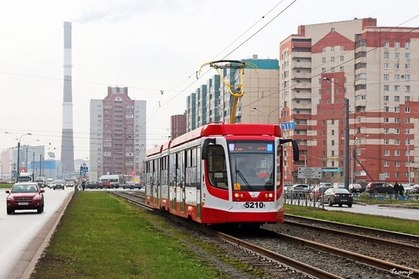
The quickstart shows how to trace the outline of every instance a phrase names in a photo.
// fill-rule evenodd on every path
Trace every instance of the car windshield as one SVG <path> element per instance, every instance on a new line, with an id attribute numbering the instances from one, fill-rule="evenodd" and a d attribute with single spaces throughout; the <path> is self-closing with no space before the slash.
<path id="1" fill-rule="evenodd" d="M 346 189 L 342 188 L 335 188 L 335 191 L 334 192 L 339 194 L 343 194 L 348 193 L 350 192 Z"/>
<path id="2" fill-rule="evenodd" d="M 33 185 L 14 185 L 11 190 L 12 193 L 34 193 L 38 192 L 37 186 Z"/>

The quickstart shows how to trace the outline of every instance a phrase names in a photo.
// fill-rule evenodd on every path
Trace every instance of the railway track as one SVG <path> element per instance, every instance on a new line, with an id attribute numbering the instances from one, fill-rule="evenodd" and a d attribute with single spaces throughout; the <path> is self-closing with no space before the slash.
<path id="1" fill-rule="evenodd" d="M 325 234 L 332 235 L 336 238 L 350 238 L 371 243 L 379 249 L 387 248 L 393 250 L 400 246 L 402 250 L 409 251 L 410 256 L 418 258 L 418 245 L 408 243 L 409 235 L 403 235 L 405 243 L 392 239 L 373 242 L 375 238 L 371 236 L 361 235 L 367 233 L 359 233 L 365 228 L 361 227 L 355 228 L 347 227 L 344 231 L 341 227 L 327 228 L 317 225 L 302 224 L 301 220 L 297 222 L 288 217 L 285 224 L 268 225 L 257 231 L 249 231 L 245 228 L 230 230 L 213 231 L 201 225 L 181 220 L 175 222 L 182 222 L 182 226 L 188 226 L 188 233 L 192 227 L 194 231 L 201 231 L 197 237 L 202 238 L 204 234 L 215 245 L 220 245 L 222 250 L 232 257 L 255 267 L 263 269 L 265 273 L 271 276 L 262 278 L 382 278 L 386 277 L 397 278 L 419 278 L 419 271 L 416 266 L 402 264 L 368 255 L 363 254 L 337 247 L 329 243 L 323 243 L 284 233 L 272 228 L 281 228 L 288 226 L 305 230 L 311 230 L 311 235 L 321 235 Z M 128 192 L 114 192 L 118 195 L 131 202 L 150 210 L 144 203 L 144 197 L 134 196 Z M 214 243 L 214 237 L 220 240 Z M 377 235 L 377 230 L 370 233 Z M 399 238 L 394 236 L 388 238 Z M 385 233 L 390 235 L 390 231 Z"/>

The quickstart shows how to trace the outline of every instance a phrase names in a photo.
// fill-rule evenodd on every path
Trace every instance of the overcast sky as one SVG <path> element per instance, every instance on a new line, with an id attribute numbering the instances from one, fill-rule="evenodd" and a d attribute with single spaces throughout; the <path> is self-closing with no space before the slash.
<path id="1" fill-rule="evenodd" d="M 219 59 L 244 59 L 256 54 L 261 58 L 279 59 L 279 42 L 296 32 L 299 25 L 348 20 L 369 17 L 377 18 L 379 26 L 398 26 L 419 27 L 419 2 L 415 0 L 385 1 L 283 0 L 223 0 L 71 0 L 13 0 L 0 3 L 0 96 L 1 100 L 0 119 L 0 150 L 16 146 L 16 138 L 29 132 L 34 135 L 22 137 L 22 144 L 38 144 L 55 147 L 60 158 L 62 119 L 63 85 L 63 52 L 64 21 L 72 21 L 73 125 L 76 159 L 86 159 L 89 155 L 89 99 L 103 99 L 106 95 L 108 86 L 128 87 L 129 96 L 133 99 L 147 101 L 147 146 L 162 143 L 170 133 L 170 115 L 183 113 L 186 107 L 186 97 L 207 80 L 209 76 L 196 81 L 195 73 L 204 63 Z"/>

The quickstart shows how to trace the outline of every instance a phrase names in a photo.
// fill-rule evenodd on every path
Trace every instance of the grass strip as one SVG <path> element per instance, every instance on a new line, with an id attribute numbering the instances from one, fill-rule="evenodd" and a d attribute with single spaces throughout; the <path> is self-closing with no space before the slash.
<path id="1" fill-rule="evenodd" d="M 209 266 L 188 249 L 173 235 L 178 233 L 161 219 L 146 212 L 137 209 L 125 202 L 104 192 L 80 192 L 74 197 L 66 211 L 49 245 L 31 277 L 32 279 L 67 278 L 184 278 L 222 278 L 215 267 Z"/>
<path id="2" fill-rule="evenodd" d="M 419 234 L 419 221 L 398 218 L 365 214 L 337 211 L 329 211 L 324 209 L 312 207 L 286 204 L 284 210 L 286 214 L 290 214 L 337 222 L 362 226 L 399 232 L 417 235 Z"/>

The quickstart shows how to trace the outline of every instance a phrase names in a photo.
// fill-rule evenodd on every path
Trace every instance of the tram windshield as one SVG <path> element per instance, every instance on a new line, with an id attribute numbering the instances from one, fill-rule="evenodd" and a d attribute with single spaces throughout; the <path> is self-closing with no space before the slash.
<path id="1" fill-rule="evenodd" d="M 230 162 L 232 172 L 233 190 L 240 191 L 260 191 L 273 190 L 274 188 L 273 180 L 274 168 L 274 143 L 272 142 L 261 141 L 253 142 L 243 142 L 229 142 Z"/>

